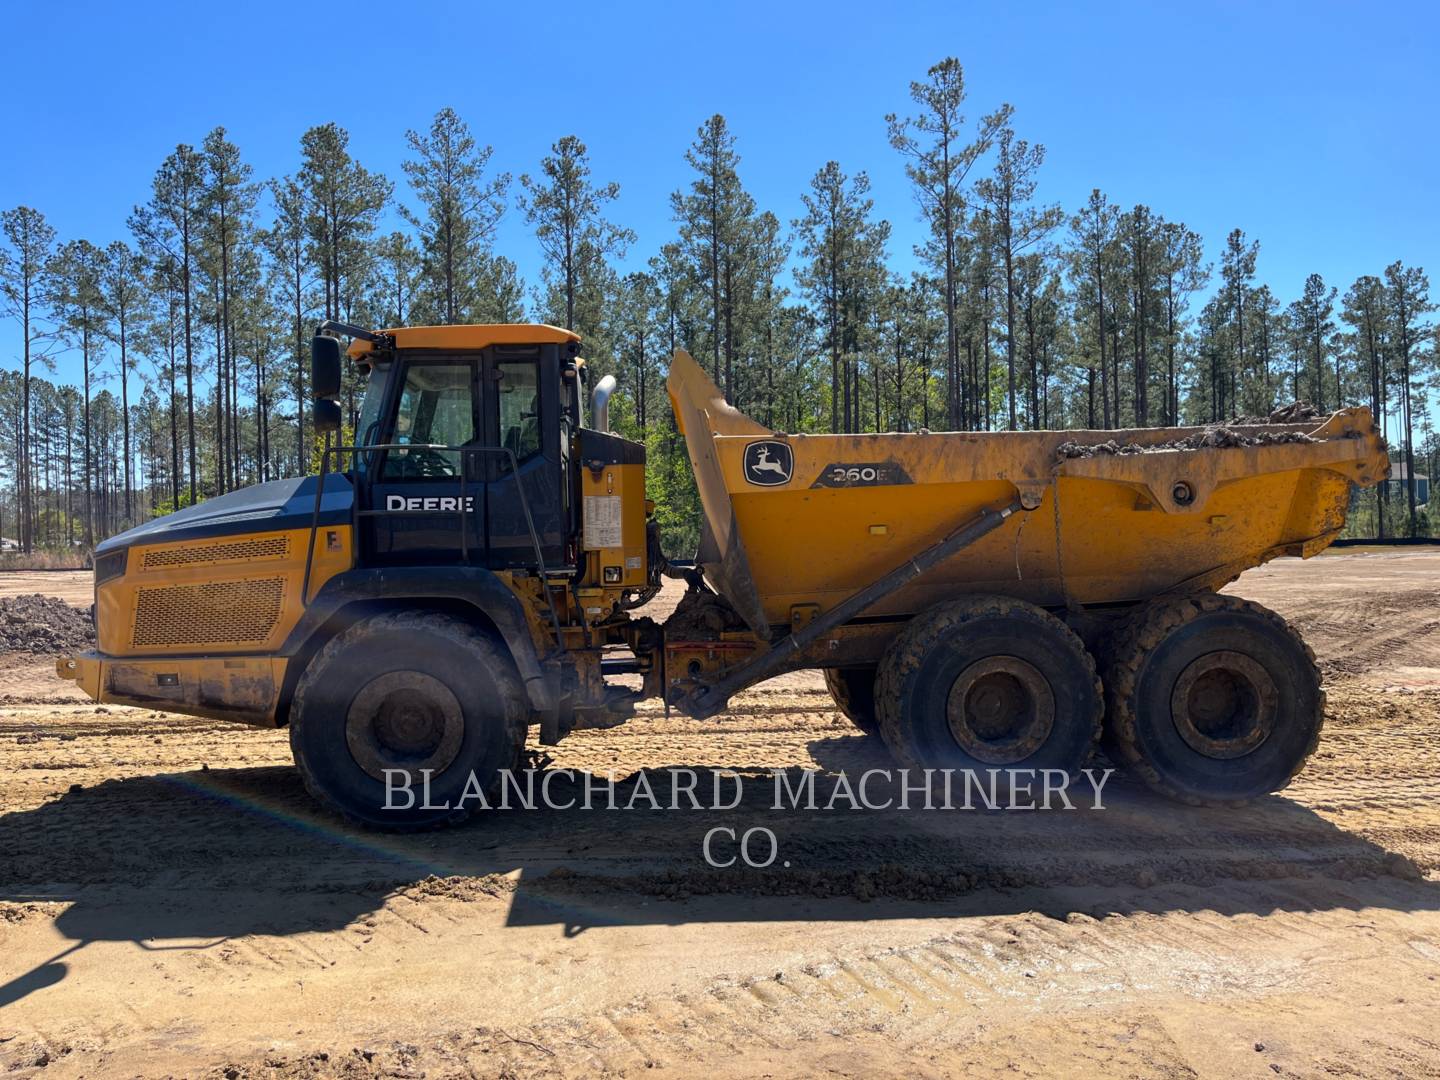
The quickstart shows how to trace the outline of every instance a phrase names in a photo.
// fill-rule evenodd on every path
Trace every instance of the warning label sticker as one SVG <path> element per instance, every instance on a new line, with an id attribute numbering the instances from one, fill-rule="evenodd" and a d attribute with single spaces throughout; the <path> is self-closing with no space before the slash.
<path id="1" fill-rule="evenodd" d="M 622 546 L 621 497 L 617 495 L 585 496 L 583 500 L 583 545 L 585 550 L 596 550 L 604 548 L 617 548 Z"/>

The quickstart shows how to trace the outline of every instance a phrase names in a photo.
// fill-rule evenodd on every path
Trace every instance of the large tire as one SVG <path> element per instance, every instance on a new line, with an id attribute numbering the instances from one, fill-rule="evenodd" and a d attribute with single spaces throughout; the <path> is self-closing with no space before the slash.
<path id="1" fill-rule="evenodd" d="M 897 760 L 912 767 L 984 771 L 993 768 L 1058 769 L 1073 774 L 1091 758 L 1100 735 L 1103 710 L 1102 691 L 1093 660 L 1077 635 L 1058 619 L 1035 605 L 1004 597 L 980 596 L 944 603 L 916 617 L 888 649 L 878 669 L 875 695 L 882 737 Z"/>
<path id="2" fill-rule="evenodd" d="M 489 801 L 497 794 L 504 770 L 515 769 L 523 750 L 528 712 L 523 689 L 508 653 L 489 635 L 453 617 L 436 613 L 406 612 L 377 615 L 360 621 L 328 643 L 310 662 L 297 686 L 290 710 L 290 741 L 295 761 L 310 794 L 325 806 L 359 825 L 391 831 L 410 831 L 458 823 L 477 807 L 476 789 Z M 387 809 L 386 770 L 403 769 L 415 778 L 414 806 L 402 807 L 404 796 L 392 792 Z M 422 798 L 421 770 L 431 768 L 428 799 Z M 403 775 L 389 774 L 396 786 L 404 783 Z"/>
<path id="3" fill-rule="evenodd" d="M 1241 802 L 1286 787 L 1316 747 L 1323 722 L 1324 694 L 1312 651 L 1284 619 L 1260 605 L 1236 597 L 1206 594 L 1179 599 L 1153 602 L 1134 616 L 1113 642 L 1107 680 L 1109 713 L 1107 745 L 1155 791 L 1194 805 Z"/>
<path id="4" fill-rule="evenodd" d="M 879 722 L 876 714 L 875 695 L 876 669 L 872 667 L 823 670 L 825 682 L 838 710 L 850 720 L 864 735 L 873 736 L 879 734 Z"/>

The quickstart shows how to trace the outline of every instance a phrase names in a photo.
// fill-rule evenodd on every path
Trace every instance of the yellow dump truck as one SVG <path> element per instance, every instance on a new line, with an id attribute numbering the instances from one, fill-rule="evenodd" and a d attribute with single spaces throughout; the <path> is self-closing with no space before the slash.
<path id="1" fill-rule="evenodd" d="M 544 325 L 413 327 L 376 331 L 326 322 L 312 344 L 316 431 L 340 431 L 341 334 L 366 386 L 351 445 L 329 445 L 317 476 L 260 484 L 187 508 L 107 540 L 95 553 L 97 650 L 56 662 L 92 699 L 287 728 L 307 788 L 326 806 L 369 827 L 413 829 L 461 819 L 518 764 L 530 728 L 548 744 L 577 729 L 619 724 L 651 698 L 700 721 L 721 712 L 734 693 L 785 670 L 820 668 L 840 710 L 908 767 L 942 769 L 1081 769 L 1100 746 L 1159 791 L 1193 803 L 1240 800 L 1284 787 L 1317 743 L 1324 698 L 1311 652 L 1281 617 L 1216 590 L 1246 569 L 1281 555 L 1314 556 L 1342 529 L 1353 490 L 1382 480 L 1389 464 L 1368 410 L 1352 409 L 1290 423 L 1094 432 L 785 435 L 739 414 L 687 353 L 673 357 L 667 386 L 703 506 L 703 539 L 693 564 L 666 560 L 647 498 L 644 447 L 607 430 L 612 378 L 590 382 L 576 334 Z M 667 574 L 687 582 L 682 600 L 662 624 L 642 613 Z M 394 791 L 423 783 L 428 799 L 396 799 Z"/>

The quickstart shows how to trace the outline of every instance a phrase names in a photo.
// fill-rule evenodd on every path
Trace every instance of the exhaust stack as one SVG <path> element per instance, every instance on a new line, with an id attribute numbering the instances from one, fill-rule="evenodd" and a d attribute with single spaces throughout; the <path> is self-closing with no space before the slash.
<path id="1" fill-rule="evenodd" d="M 610 398 L 617 386 L 617 381 L 613 375 L 605 375 L 597 384 L 592 393 L 592 421 L 594 430 L 607 433 L 610 429 L 609 425 L 608 404 Z"/>

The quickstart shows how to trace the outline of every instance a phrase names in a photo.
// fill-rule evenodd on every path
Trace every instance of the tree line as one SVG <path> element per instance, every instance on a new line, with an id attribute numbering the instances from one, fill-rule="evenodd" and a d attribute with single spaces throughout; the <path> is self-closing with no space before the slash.
<path id="1" fill-rule="evenodd" d="M 614 422 L 650 447 L 652 489 L 672 551 L 694 544 L 698 522 L 692 479 L 661 386 L 667 356 L 682 346 L 702 360 L 735 405 L 783 431 L 984 430 L 1196 424 L 1269 413 L 1284 402 L 1371 406 L 1409 474 L 1440 472 L 1440 448 L 1428 405 L 1439 365 L 1426 272 L 1396 262 L 1339 290 L 1314 273 L 1287 294 L 1255 279 L 1258 242 L 1235 228 L 1213 265 L 1197 232 L 1150 206 L 1119 207 L 1097 188 L 1083 205 L 1067 209 L 1040 196 L 1046 148 L 1020 137 L 1010 105 L 970 118 L 963 69 L 952 57 L 910 85 L 907 107 L 880 119 L 913 193 L 924 234 L 902 274 L 866 174 L 824 162 L 801 195 L 802 215 L 784 222 L 744 188 L 738 138 L 721 114 L 704 120 L 683 157 L 684 174 L 669 201 L 675 232 L 632 271 L 636 234 L 613 218 L 620 185 L 593 177 L 587 146 L 573 134 L 558 139 L 533 170 L 512 177 L 453 109 L 441 109 L 426 129 L 406 131 L 401 183 L 363 165 L 344 130 L 331 122 L 303 132 L 293 173 L 260 181 L 222 126 L 166 156 L 126 223 L 127 239 L 101 245 L 59 237 L 40 211 L 25 205 L 0 213 L 0 302 L 20 332 L 14 369 L 0 373 L 0 533 L 24 550 L 92 544 L 141 520 L 231 489 L 312 468 L 315 438 L 307 426 L 308 337 L 324 317 L 369 326 L 537 320 L 576 329 L 594 370 L 620 376 Z M 1431 525 L 1412 485 L 1377 494 L 1358 518 L 1371 532 L 1425 535 Z M 526 282 L 495 240 L 504 215 L 519 214 L 541 255 L 539 280 Z M 47 379 L 65 350 L 79 355 L 79 386 Z M 345 403 L 353 419 L 359 386 L 348 384 Z"/>

